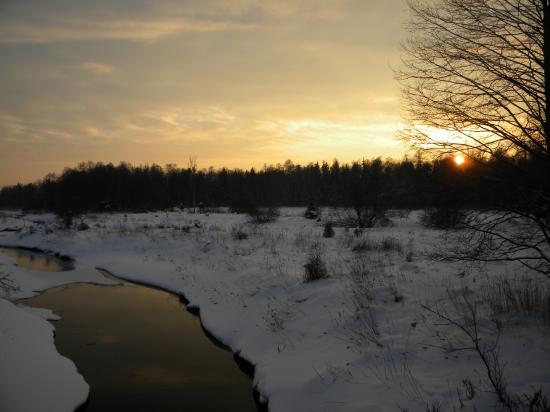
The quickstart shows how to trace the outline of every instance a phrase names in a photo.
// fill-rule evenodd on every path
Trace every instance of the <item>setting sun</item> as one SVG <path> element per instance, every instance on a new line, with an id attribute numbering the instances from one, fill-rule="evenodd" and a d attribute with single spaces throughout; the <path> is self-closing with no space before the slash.
<path id="1" fill-rule="evenodd" d="M 461 165 L 465 162 L 465 158 L 461 155 L 456 155 L 454 158 L 454 160 L 455 164 L 460 166 Z"/>

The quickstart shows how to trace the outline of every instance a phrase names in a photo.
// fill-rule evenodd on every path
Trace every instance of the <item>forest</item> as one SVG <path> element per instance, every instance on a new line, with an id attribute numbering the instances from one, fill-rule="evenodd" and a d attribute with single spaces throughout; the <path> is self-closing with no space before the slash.
<path id="1" fill-rule="evenodd" d="M 258 207 L 305 206 L 363 207 L 378 212 L 391 208 L 452 208 L 521 208 L 521 204 L 528 204 L 533 195 L 532 188 L 541 187 L 544 171 L 537 161 L 524 156 L 502 156 L 489 159 L 469 158 L 462 164 L 457 164 L 453 156 L 424 161 L 419 155 L 414 159 L 391 160 L 375 159 L 343 163 L 337 161 L 298 165 L 289 160 L 282 164 L 247 170 L 220 168 L 198 169 L 194 166 L 180 168 L 171 164 L 162 167 L 156 164 L 135 166 L 124 162 L 117 165 L 88 162 L 65 170 L 59 175 L 50 174 L 35 183 L 3 187 L 0 191 L 0 208 L 65 213 L 156 210 L 177 207 L 208 207 L 229 206 L 233 212 L 248 212 Z"/>

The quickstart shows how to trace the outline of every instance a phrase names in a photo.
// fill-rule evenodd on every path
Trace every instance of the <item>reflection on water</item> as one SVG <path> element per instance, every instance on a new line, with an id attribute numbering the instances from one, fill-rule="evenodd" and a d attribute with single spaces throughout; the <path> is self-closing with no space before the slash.
<path id="1" fill-rule="evenodd" d="M 21 302 L 26 305 L 51 309 L 64 318 L 56 323 L 56 345 L 60 353 L 73 360 L 90 386 L 90 399 L 85 411 L 256 411 L 251 382 L 238 367 L 230 353 L 215 346 L 205 335 L 197 318 L 186 312 L 176 297 L 164 292 L 131 284 L 114 287 L 109 287 L 86 284 L 74 284 L 47 291 L 41 295 Z"/>
<path id="2" fill-rule="evenodd" d="M 17 248 L 12 248 L 0 247 L 0 251 L 16 260 L 17 265 L 30 269 L 40 271 L 56 272 L 73 270 L 74 266 L 69 262 L 63 260 L 55 256 L 49 255 L 45 253 L 40 253 L 33 251 Z"/>

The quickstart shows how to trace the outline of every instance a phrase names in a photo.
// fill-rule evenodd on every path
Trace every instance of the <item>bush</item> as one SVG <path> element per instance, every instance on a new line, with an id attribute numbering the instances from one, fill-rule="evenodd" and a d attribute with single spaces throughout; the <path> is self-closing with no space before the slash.
<path id="1" fill-rule="evenodd" d="M 448 207 L 438 207 L 426 209 L 421 219 L 422 224 L 427 227 L 433 227 L 441 229 L 448 229 L 455 228 L 464 223 L 465 215 L 460 209 Z"/>
<path id="2" fill-rule="evenodd" d="M 370 239 L 366 238 L 355 242 L 352 247 L 352 252 L 363 253 L 369 251 L 377 250 L 377 248 L 374 244 Z"/>
<path id="3" fill-rule="evenodd" d="M 64 230 L 65 229 L 69 229 L 72 227 L 74 219 L 76 218 L 76 215 L 70 210 L 64 210 L 56 212 L 56 215 Z"/>
<path id="4" fill-rule="evenodd" d="M 310 204 L 307 208 L 305 213 L 304 216 L 305 218 L 310 219 L 317 219 L 319 216 L 319 212 L 317 208 L 314 205 Z"/>
<path id="5" fill-rule="evenodd" d="M 77 230 L 80 231 L 84 231 L 89 229 L 90 228 L 89 225 L 84 222 L 80 222 L 77 227 Z"/>
<path id="6" fill-rule="evenodd" d="M 234 240 L 245 240 L 248 238 L 248 234 L 242 227 L 238 226 L 234 226 L 231 231 L 231 235 Z"/>
<path id="7" fill-rule="evenodd" d="M 400 241 L 397 239 L 392 237 L 388 237 L 383 239 L 380 246 L 380 250 L 383 251 L 387 252 L 392 251 L 400 252 L 402 251 L 402 247 Z"/>
<path id="8" fill-rule="evenodd" d="M 258 224 L 263 224 L 273 222 L 279 217 L 279 212 L 277 208 L 273 207 L 266 208 L 254 208 L 247 213 L 251 218 L 253 223 Z"/>
<path id="9" fill-rule="evenodd" d="M 332 222 L 326 222 L 324 226 L 323 237 L 326 238 L 330 238 L 334 237 L 335 233 Z"/>
<path id="10" fill-rule="evenodd" d="M 391 221 L 386 215 L 386 210 L 381 208 L 361 207 L 354 207 L 354 215 L 351 215 L 350 217 L 355 227 L 363 229 L 363 228 L 382 227 L 386 227 L 390 225 Z"/>
<path id="11" fill-rule="evenodd" d="M 310 254 L 307 262 L 304 266 L 305 270 L 304 277 L 304 282 L 309 282 L 327 278 L 328 274 L 325 264 L 320 255 L 319 251 L 315 251 Z"/>

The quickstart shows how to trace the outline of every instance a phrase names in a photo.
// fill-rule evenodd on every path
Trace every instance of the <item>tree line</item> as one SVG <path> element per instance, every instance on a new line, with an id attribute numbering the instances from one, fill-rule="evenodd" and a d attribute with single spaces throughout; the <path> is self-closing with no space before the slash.
<path id="1" fill-rule="evenodd" d="M 0 191 L 0 208 L 75 213 L 91 212 L 156 210 L 177 207 L 205 207 L 228 206 L 235 212 L 246 212 L 258 207 L 301 206 L 339 206 L 370 209 L 375 211 L 393 208 L 468 207 L 473 208 L 500 207 L 525 200 L 528 189 L 524 182 L 517 181 L 517 169 L 536 169 L 534 162 L 526 158 L 512 158 L 470 159 L 459 167 L 450 156 L 433 160 L 423 160 L 420 156 L 416 159 L 386 160 L 378 158 L 341 164 L 338 160 L 300 165 L 287 161 L 283 164 L 248 170 L 220 168 L 198 169 L 194 167 L 181 168 L 170 164 L 163 167 L 155 164 L 135 166 L 123 162 L 117 165 L 87 162 L 72 168 L 67 168 L 59 175 L 50 174 L 35 183 L 3 187 Z"/>

